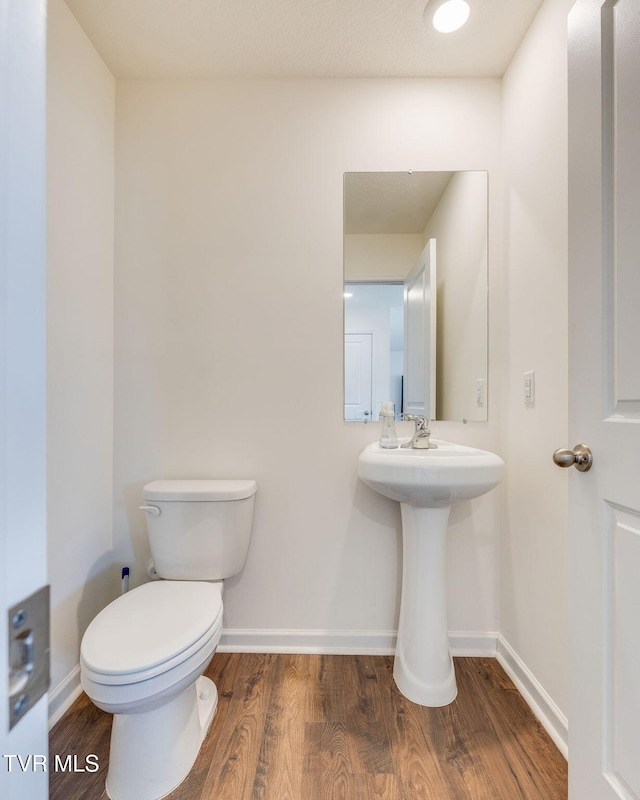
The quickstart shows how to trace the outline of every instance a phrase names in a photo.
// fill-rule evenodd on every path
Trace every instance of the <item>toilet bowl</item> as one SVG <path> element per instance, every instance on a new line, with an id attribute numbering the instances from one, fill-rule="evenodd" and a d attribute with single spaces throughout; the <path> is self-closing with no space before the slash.
<path id="1" fill-rule="evenodd" d="M 143 490 L 151 550 L 159 577 L 171 579 L 153 581 L 126 592 L 102 610 L 88 626 L 81 643 L 81 681 L 84 691 L 99 709 L 114 714 L 106 788 L 110 800 L 159 800 L 178 786 L 190 772 L 217 706 L 217 689 L 211 680 L 203 676 L 221 638 L 223 613 L 222 580 L 240 571 L 246 558 L 251 530 L 255 481 L 179 481 L 154 481 Z"/>
<path id="2" fill-rule="evenodd" d="M 81 650 L 81 678 L 83 689 L 99 708 L 114 715 L 106 790 L 111 800 L 153 800 L 166 794 L 182 782 L 192 767 L 217 705 L 217 691 L 212 681 L 202 676 L 214 653 L 222 631 L 222 587 L 220 583 L 181 581 L 156 581 L 136 588 L 111 603 L 91 623 L 83 638 Z"/>

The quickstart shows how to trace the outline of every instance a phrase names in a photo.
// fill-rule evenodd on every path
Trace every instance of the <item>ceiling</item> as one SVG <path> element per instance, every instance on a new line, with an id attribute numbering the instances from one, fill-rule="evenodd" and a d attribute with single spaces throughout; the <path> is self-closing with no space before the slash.
<path id="1" fill-rule="evenodd" d="M 344 234 L 422 234 L 452 176 L 453 172 L 371 172 L 367 173 L 346 173 L 344 185 Z"/>
<path id="2" fill-rule="evenodd" d="M 466 26 L 454 34 L 441 34 L 423 23 L 424 0 L 65 0 L 115 77 L 166 78 L 235 77 L 333 77 L 337 78 L 404 77 L 501 77 L 543 0 L 468 0 L 472 14 Z"/>

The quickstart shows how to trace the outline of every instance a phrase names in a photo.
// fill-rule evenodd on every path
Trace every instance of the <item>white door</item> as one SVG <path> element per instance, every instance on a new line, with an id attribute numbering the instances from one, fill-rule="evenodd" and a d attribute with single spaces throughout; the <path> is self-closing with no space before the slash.
<path id="1" fill-rule="evenodd" d="M 436 374 L 436 239 L 429 239 L 419 258 L 404 282 L 405 337 L 404 360 L 404 400 L 403 405 L 405 413 L 422 415 L 435 420 L 436 412 L 435 378 Z"/>
<path id="2" fill-rule="evenodd" d="M 45 219 L 45 65 L 46 9 L 44 0 L 0 0 L 0 427 L 0 643 L 1 681 L 0 714 L 0 797 L 10 800 L 42 800 L 48 796 L 48 774 L 44 771 L 47 752 L 47 696 L 30 695 L 35 704 L 9 728 L 8 669 L 9 660 L 8 635 L 17 626 L 9 625 L 7 610 L 41 587 L 46 581 L 45 482 L 45 357 L 44 353 Z"/>
<path id="3" fill-rule="evenodd" d="M 571 651 L 571 684 L 569 743 L 569 800 L 639 800 L 640 794 L 640 26 L 639 0 L 578 0 L 569 18 L 569 216 L 570 448 L 582 441 L 592 449 L 594 462 L 590 472 L 570 471 Z"/>
<path id="4" fill-rule="evenodd" d="M 372 357 L 373 347 L 372 333 L 345 333 L 345 344 L 344 349 L 345 367 L 344 420 L 372 420 L 373 392 Z"/>

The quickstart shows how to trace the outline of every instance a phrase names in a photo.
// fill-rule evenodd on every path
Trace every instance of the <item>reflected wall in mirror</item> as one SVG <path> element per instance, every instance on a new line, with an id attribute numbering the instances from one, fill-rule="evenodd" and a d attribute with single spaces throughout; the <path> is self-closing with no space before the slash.
<path id="1" fill-rule="evenodd" d="M 488 178 L 486 171 L 345 173 L 344 180 L 344 420 L 378 420 L 382 401 L 394 401 L 396 413 L 423 413 L 431 419 L 485 421 L 487 417 L 487 280 Z"/>

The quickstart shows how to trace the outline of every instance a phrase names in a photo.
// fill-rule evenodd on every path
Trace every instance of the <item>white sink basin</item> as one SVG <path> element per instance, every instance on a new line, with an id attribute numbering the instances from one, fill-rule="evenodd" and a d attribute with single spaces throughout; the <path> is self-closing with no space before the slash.
<path id="1" fill-rule="evenodd" d="M 444 507 L 485 494 L 501 482 L 505 463 L 497 455 L 483 450 L 442 441 L 434 441 L 438 449 L 385 449 L 374 443 L 363 449 L 358 462 L 358 474 L 361 480 L 376 491 L 396 501 L 420 507 Z"/>
<path id="2" fill-rule="evenodd" d="M 443 706 L 453 701 L 457 693 L 454 666 L 449 648 L 446 606 L 446 537 L 449 513 L 452 504 L 477 497 L 493 489 L 503 478 L 504 462 L 496 455 L 482 450 L 436 440 L 437 449 L 383 449 L 375 442 L 364 449 L 358 460 L 358 474 L 361 480 L 376 491 L 401 503 L 403 546 L 403 571 L 399 621 L 394 664 L 394 679 L 401 692 L 412 701 L 425 706 Z"/>

